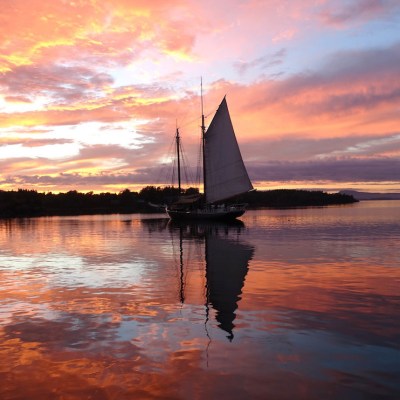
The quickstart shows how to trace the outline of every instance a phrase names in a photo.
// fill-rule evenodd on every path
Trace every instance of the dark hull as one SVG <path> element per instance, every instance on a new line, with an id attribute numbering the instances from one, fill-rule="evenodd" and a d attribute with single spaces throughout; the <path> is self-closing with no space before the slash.
<path id="1" fill-rule="evenodd" d="M 245 213 L 245 207 L 239 207 L 241 208 L 218 210 L 203 210 L 199 209 L 193 210 L 172 210 L 167 208 L 166 210 L 168 214 L 172 220 L 204 220 L 227 221 L 235 220 L 235 219 L 241 216 Z"/>

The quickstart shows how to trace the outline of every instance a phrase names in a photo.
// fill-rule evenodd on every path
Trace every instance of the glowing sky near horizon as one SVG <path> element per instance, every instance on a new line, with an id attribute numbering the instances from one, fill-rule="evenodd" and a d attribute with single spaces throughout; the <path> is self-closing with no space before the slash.
<path id="1" fill-rule="evenodd" d="M 7 190 L 21 188 L 43 191 L 118 191 L 127 188 L 135 190 L 150 184 L 168 184 L 161 174 L 169 168 L 165 164 L 177 122 L 191 167 L 196 168 L 200 130 L 200 77 L 203 76 L 205 111 L 208 123 L 225 93 L 245 163 L 256 188 L 287 187 L 337 189 L 351 188 L 374 191 L 400 191 L 400 3 L 396 0 L 223 0 L 219 1 L 171 0 L 74 0 L 0 0 L 0 189 Z"/>

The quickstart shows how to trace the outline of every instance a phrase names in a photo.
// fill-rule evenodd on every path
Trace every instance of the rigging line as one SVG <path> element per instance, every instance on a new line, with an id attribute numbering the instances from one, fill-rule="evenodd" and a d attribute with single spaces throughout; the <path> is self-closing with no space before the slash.
<path id="1" fill-rule="evenodd" d="M 185 166 L 183 171 L 184 173 L 185 178 L 188 186 L 191 186 L 191 182 L 188 176 L 188 171 L 187 166 Z"/>
<path id="2" fill-rule="evenodd" d="M 164 184 L 169 181 L 169 175 L 168 168 L 165 168 L 165 164 L 168 164 L 166 163 L 162 163 L 159 168 L 159 173 L 156 182 L 156 184 L 160 184 L 162 178 Z M 175 138 L 173 137 L 169 146 L 167 154 L 167 158 L 168 160 L 172 159 Z"/>
<path id="3" fill-rule="evenodd" d="M 194 185 L 198 186 L 200 190 L 201 181 L 202 169 L 201 163 L 202 157 L 202 139 L 200 136 L 200 146 L 199 144 L 200 149 L 198 153 L 198 157 L 195 176 L 193 180 L 193 177 L 190 173 L 189 180 L 187 174 L 186 177 L 187 183 L 188 183 L 190 179 L 192 181 Z M 178 129 L 179 129 L 195 122 L 199 119 L 201 118 L 198 117 L 184 124 L 179 126 Z M 210 115 L 214 115 L 218 109 L 218 108 L 214 110 L 216 111 L 212 111 L 205 115 L 204 118 L 208 118 Z M 185 161 L 187 166 L 188 164 L 187 159 L 182 146 L 182 157 Z M 187 171 L 186 167 L 184 165 L 184 171 Z"/>
<path id="4" fill-rule="evenodd" d="M 186 183 L 189 185 L 193 183 L 193 178 L 190 173 L 191 169 L 187 158 L 186 153 L 184 150 L 182 142 L 181 144 L 180 142 L 182 159 L 183 168 L 186 180 Z"/>
<path id="5" fill-rule="evenodd" d="M 184 177 L 188 186 L 193 185 L 196 183 L 193 177 L 192 168 L 188 160 L 187 154 L 185 150 L 184 145 L 182 140 L 180 140 L 179 145 L 181 157 L 181 161 L 182 169 L 184 173 Z"/>
<path id="6" fill-rule="evenodd" d="M 197 120 L 201 120 L 201 117 L 197 117 L 183 124 L 178 126 L 178 129 L 183 128 L 187 126 L 196 122 Z M 204 115 L 205 118 L 207 118 L 211 115 L 215 114 L 216 110 L 214 112 L 212 111 L 207 114 Z"/>
<path id="7" fill-rule="evenodd" d="M 185 110 L 185 114 L 184 112 L 183 116 L 179 117 L 180 121 L 185 121 L 188 117 L 189 112 L 190 108 L 191 107 L 186 107 Z M 180 129 L 180 126 L 178 126 L 178 123 L 176 127 L 178 129 Z M 178 118 L 175 120 L 178 121 Z"/>
<path id="8" fill-rule="evenodd" d="M 188 178 L 188 173 L 187 166 L 184 162 L 183 167 L 183 172 L 184 178 L 186 185 L 190 185 L 190 182 Z"/>
<path id="9" fill-rule="evenodd" d="M 194 118 L 194 119 L 187 122 L 183 124 L 178 126 L 178 129 L 183 128 L 191 124 L 192 124 L 197 121 L 197 120 L 201 118 L 202 117 L 198 117 Z"/>
<path id="10" fill-rule="evenodd" d="M 175 178 L 176 161 L 175 159 L 174 159 L 173 163 L 172 172 L 172 176 L 170 182 L 171 182 L 171 186 L 174 186 Z"/>
<path id="11" fill-rule="evenodd" d="M 170 168 L 165 168 L 165 175 L 164 184 L 169 184 L 170 182 L 172 186 L 175 180 L 176 161 L 175 157 L 174 159 L 173 157 L 172 162 Z"/>

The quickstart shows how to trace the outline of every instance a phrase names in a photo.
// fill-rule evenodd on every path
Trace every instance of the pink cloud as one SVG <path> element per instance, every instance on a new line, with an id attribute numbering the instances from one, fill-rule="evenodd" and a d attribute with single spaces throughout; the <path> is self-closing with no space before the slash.
<path id="1" fill-rule="evenodd" d="M 17 145 L 21 145 L 25 147 L 38 147 L 50 145 L 72 143 L 72 139 L 36 139 L 16 138 L 0 138 L 0 146 Z"/>
<path id="2" fill-rule="evenodd" d="M 84 180 L 87 174 L 84 170 L 92 168 L 94 176 L 101 175 L 101 160 L 121 160 L 106 175 L 117 183 L 124 175 L 144 182 L 155 177 L 155 166 L 167 149 L 178 121 L 189 155 L 196 161 L 199 136 L 199 90 L 193 88 L 201 73 L 205 75 L 205 104 L 208 124 L 222 97 L 226 94 L 237 134 L 245 159 L 253 170 L 258 162 L 274 161 L 270 154 L 281 155 L 281 162 L 315 160 L 316 155 L 325 154 L 333 158 L 350 147 L 370 143 L 367 139 L 391 138 L 397 136 L 399 121 L 397 105 L 400 99 L 398 68 L 400 64 L 400 44 L 360 50 L 330 51 L 330 56 L 314 58 L 304 70 L 292 69 L 302 51 L 302 38 L 311 46 L 315 32 L 335 31 L 332 26 L 345 28 L 398 13 L 398 2 L 361 0 L 346 2 L 316 1 L 291 2 L 254 0 L 250 1 L 148 1 L 140 0 L 77 2 L 31 1 L 28 13 L 24 0 L 5 3 L 0 16 L 0 70 L 0 91 L 6 102 L 0 113 L 0 128 L 5 127 L 3 144 L 21 144 L 30 147 L 69 143 L 70 139 L 63 139 L 60 126 L 74 126 L 78 141 L 84 122 L 103 123 L 102 132 L 117 132 L 114 123 L 132 122 L 137 133 L 154 138 L 154 143 L 143 143 L 140 149 L 127 149 L 122 146 L 80 146 L 80 152 L 54 166 L 47 160 L 16 159 L 6 167 L 4 174 L 23 176 L 49 176 L 56 183 L 53 174 L 83 170 L 78 175 Z M 395 143 L 377 142 L 361 151 L 363 157 L 395 156 L 398 150 Z M 38 140 L 18 138 L 20 133 L 36 135 Z M 274 43 L 274 38 L 287 39 L 284 48 Z M 19 112 L 9 112 L 7 101 Z M 179 57 L 188 61 L 176 62 Z M 141 73 L 149 77 L 142 80 Z"/>
<path id="3" fill-rule="evenodd" d="M 213 88 L 218 94 L 229 93 L 236 102 L 234 115 L 243 115 L 243 121 L 247 120 L 246 115 L 252 116 L 252 123 L 240 129 L 252 132 L 251 137 L 256 134 L 252 127 L 258 130 L 267 127 L 269 131 L 274 131 L 274 125 L 281 132 L 296 132 L 300 127 L 302 131 L 308 128 L 310 134 L 323 135 L 329 124 L 329 132 L 336 130 L 335 136 L 346 135 L 349 130 L 354 131 L 355 124 L 368 126 L 368 122 L 377 128 L 378 120 L 381 124 L 381 132 L 395 131 L 398 124 L 398 116 L 396 112 L 396 105 L 400 98 L 400 85 L 397 78 L 400 61 L 400 45 L 396 44 L 385 49 L 373 49 L 355 52 L 351 51 L 333 55 L 318 69 L 279 80 L 263 80 L 252 85 L 233 85 L 227 82 L 220 82 Z M 264 123 L 257 124 L 264 114 Z M 393 124 L 390 130 L 384 122 Z M 341 131 L 337 131 L 340 123 L 345 124 L 340 127 Z M 260 135 L 266 135 L 264 130 Z"/>
<path id="4" fill-rule="evenodd" d="M 7 102 L 12 103 L 28 103 L 26 104 L 32 103 L 32 100 L 28 97 L 20 95 L 21 96 L 17 95 L 16 96 L 10 95 L 12 96 L 4 96 L 4 100 Z"/>

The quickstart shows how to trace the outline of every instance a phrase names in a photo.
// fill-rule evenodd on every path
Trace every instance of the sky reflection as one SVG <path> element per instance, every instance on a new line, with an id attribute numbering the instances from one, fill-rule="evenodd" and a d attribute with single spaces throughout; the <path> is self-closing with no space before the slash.
<path id="1" fill-rule="evenodd" d="M 398 287 L 400 280 L 399 255 L 392 243 L 398 239 L 399 225 L 389 218 L 378 216 L 376 226 L 381 224 L 386 240 L 356 236 L 366 222 L 355 212 L 352 220 L 347 208 L 248 212 L 243 222 L 235 225 L 172 225 L 160 217 L 143 220 L 136 216 L 53 218 L 0 222 L 0 374 L 2 399 L 71 399 L 192 398 L 313 399 L 395 398 L 400 392 L 400 323 L 397 318 L 400 302 Z M 334 224 L 348 227 L 337 235 Z"/>

